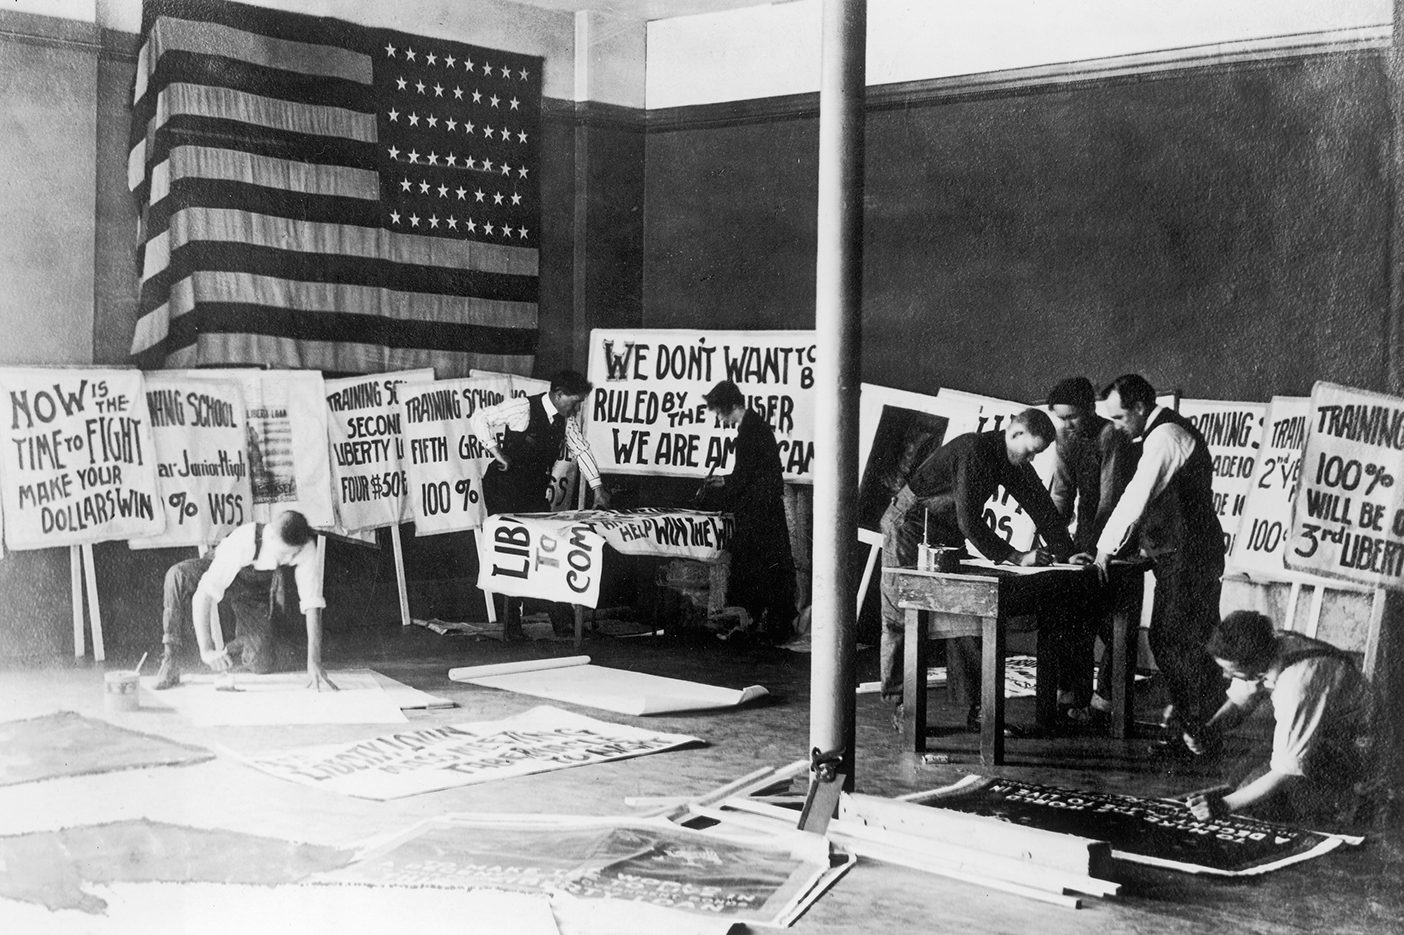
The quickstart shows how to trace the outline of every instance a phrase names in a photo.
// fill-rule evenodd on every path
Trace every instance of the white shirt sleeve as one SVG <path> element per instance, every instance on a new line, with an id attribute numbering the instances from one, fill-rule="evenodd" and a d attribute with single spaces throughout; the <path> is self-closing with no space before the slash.
<path id="1" fill-rule="evenodd" d="M 255 561 L 255 524 L 249 523 L 237 528 L 215 546 L 211 564 L 202 577 L 196 591 L 210 597 L 216 604 L 221 601 L 227 588 L 241 569 Z"/>
<path id="2" fill-rule="evenodd" d="M 314 539 L 303 546 L 293 558 L 294 578 L 298 589 L 300 608 L 304 614 L 311 610 L 326 608 L 326 603 L 323 593 L 323 570 L 318 559 L 317 541 Z"/>
<path id="3" fill-rule="evenodd" d="M 1194 447 L 1193 437 L 1179 425 L 1172 424 L 1157 428 L 1146 435 L 1142 443 L 1142 452 L 1134 474 L 1109 518 L 1097 544 L 1098 551 L 1113 554 L 1119 552 L 1126 544 L 1132 530 L 1143 514 L 1149 503 L 1162 493 L 1176 474 L 1186 463 Z"/>
<path id="4" fill-rule="evenodd" d="M 576 460 L 581 475 L 591 487 L 598 490 L 602 485 L 599 468 L 588 442 L 584 437 L 578 424 L 575 419 L 567 419 L 565 423 L 565 441 L 568 455 Z"/>
<path id="5" fill-rule="evenodd" d="M 495 448 L 499 445 L 498 435 L 502 430 L 523 431 L 530 422 L 531 397 L 517 397 L 493 406 L 480 408 L 469 419 L 469 430 L 478 440 L 485 450 Z"/>

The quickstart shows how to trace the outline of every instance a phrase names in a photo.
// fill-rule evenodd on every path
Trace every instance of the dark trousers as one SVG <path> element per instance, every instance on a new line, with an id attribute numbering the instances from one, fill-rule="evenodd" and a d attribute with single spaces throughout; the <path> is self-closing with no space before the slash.
<path id="1" fill-rule="evenodd" d="M 509 513 L 537 513 L 547 511 L 549 506 L 546 496 L 551 474 L 549 465 L 544 471 L 520 466 L 504 470 L 495 461 L 488 465 L 483 478 L 485 508 L 490 515 Z M 526 598 L 498 595 L 497 599 L 505 634 L 520 633 Z M 552 625 L 553 631 L 559 635 L 574 634 L 574 611 L 572 605 L 560 602 L 536 601 L 544 606 Z"/>
<path id="2" fill-rule="evenodd" d="M 1195 560 L 1180 553 L 1168 553 L 1154 558 L 1155 588 L 1148 640 L 1157 665 L 1165 681 L 1174 710 L 1172 720 L 1176 728 L 1194 733 L 1212 716 L 1224 699 L 1224 681 L 1221 671 L 1204 647 L 1208 638 L 1218 623 L 1223 559 Z"/>
<path id="3" fill-rule="evenodd" d="M 273 667 L 273 622 L 281 607 L 283 596 L 281 575 L 275 571 L 258 571 L 245 567 L 229 585 L 220 604 L 220 609 L 233 615 L 235 626 L 235 642 L 228 645 L 231 655 L 242 660 L 252 671 L 267 672 Z M 212 562 L 212 556 L 183 560 L 171 567 L 165 576 L 163 598 L 163 644 L 178 652 L 193 636 L 192 601 L 200 581 Z"/>
<path id="4" fill-rule="evenodd" d="M 1110 618 L 1110 593 L 1105 589 L 1082 606 L 1061 614 L 1045 614 L 1040 617 L 1039 626 L 1049 628 L 1053 655 L 1052 663 L 1056 668 L 1056 682 L 1059 692 L 1072 692 L 1075 706 L 1086 707 L 1093 692 L 1093 673 L 1096 639 L 1100 636 L 1109 653 L 1113 637 Z M 1109 698 L 1110 666 L 1104 665 L 1098 683 L 1102 696 Z"/>
<path id="5" fill-rule="evenodd" d="M 883 534 L 882 567 L 914 567 L 918 548 L 924 533 L 925 512 L 909 489 L 904 486 L 882 517 L 880 528 Z M 881 695 L 886 702 L 895 703 L 902 701 L 905 616 L 884 576 L 881 587 L 882 627 L 880 646 Z M 980 638 L 971 636 L 946 639 L 948 685 L 956 703 L 969 706 L 979 703 L 981 679 Z"/>

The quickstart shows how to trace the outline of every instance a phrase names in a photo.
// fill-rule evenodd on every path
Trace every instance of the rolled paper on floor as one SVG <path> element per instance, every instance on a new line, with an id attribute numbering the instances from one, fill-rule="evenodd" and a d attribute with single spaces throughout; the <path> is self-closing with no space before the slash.
<path id="1" fill-rule="evenodd" d="M 585 665 L 590 664 L 590 657 L 585 655 L 534 660 L 456 668 L 449 670 L 448 677 L 452 680 L 459 681 L 528 672 Z"/>

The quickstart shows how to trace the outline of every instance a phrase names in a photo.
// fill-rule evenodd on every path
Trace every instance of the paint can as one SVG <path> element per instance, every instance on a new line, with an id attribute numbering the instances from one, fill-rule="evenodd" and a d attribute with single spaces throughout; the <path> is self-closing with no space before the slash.
<path id="1" fill-rule="evenodd" d="M 962 550 L 958 548 L 942 546 L 932 546 L 925 544 L 918 544 L 917 569 L 921 571 L 936 572 L 959 572 Z"/>
<path id="2" fill-rule="evenodd" d="M 125 711 L 134 711 L 139 709 L 139 677 L 136 671 L 129 670 L 105 672 L 104 681 L 104 696 L 106 710 L 110 712 Z"/>

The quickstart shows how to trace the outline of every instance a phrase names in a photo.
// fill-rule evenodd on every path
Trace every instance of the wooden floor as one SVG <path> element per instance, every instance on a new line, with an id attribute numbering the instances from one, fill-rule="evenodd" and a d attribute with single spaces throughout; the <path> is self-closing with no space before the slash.
<path id="1" fill-rule="evenodd" d="M 588 639 L 583 650 L 600 664 L 739 687 L 758 682 L 772 692 L 766 703 L 722 713 L 643 719 L 580 708 L 594 717 L 705 737 L 708 746 L 379 803 L 330 794 L 267 777 L 225 756 L 197 766 L 129 771 L 0 788 L 0 836 L 139 817 L 198 827 L 222 828 L 342 848 L 434 815 L 455 811 L 620 814 L 624 797 L 698 794 L 765 765 L 781 765 L 805 755 L 808 726 L 808 656 L 776 650 L 737 650 L 711 639 Z M 1404 927 L 1404 836 L 1394 832 L 1352 849 L 1242 883 L 1120 865 L 1124 896 L 1118 901 L 1089 900 L 1082 910 L 1064 910 L 886 865 L 861 862 L 793 926 L 795 933 L 902 932 L 1035 933 L 1320 932 L 1400 932 Z M 538 699 L 450 682 L 445 675 L 452 666 L 574 653 L 569 643 L 502 644 L 459 640 L 418 629 L 386 628 L 330 637 L 328 657 L 332 666 L 370 666 L 413 686 L 455 699 L 458 709 L 409 714 L 415 724 L 493 720 L 534 707 Z M 375 736 L 383 727 L 198 728 L 164 709 L 109 716 L 103 712 L 101 668 L 55 664 L 0 672 L 0 710 L 5 720 L 65 709 L 107 718 L 121 725 L 216 749 L 255 752 Z M 1053 739 L 1010 739 L 1003 775 L 1040 783 L 1144 795 L 1170 795 L 1209 785 L 1220 777 L 1215 769 L 1169 772 L 1145 754 L 1145 741 L 1114 742 L 1090 733 Z M 979 772 L 975 736 L 953 727 L 962 716 L 932 693 L 934 729 L 930 749 L 949 754 L 950 764 L 928 765 L 906 751 L 877 695 L 857 697 L 858 791 L 893 795 L 941 786 L 969 772 Z M 1032 715 L 1031 698 L 1010 702 L 1010 721 L 1027 723 Z M 75 931 L 104 931 L 100 918 L 71 913 Z M 876 649 L 860 653 L 860 678 L 875 678 Z M 1265 753 L 1265 733 L 1259 724 L 1256 754 Z M 114 668 L 136 662 L 122 657 L 108 662 Z M 8 905 L 0 899 L 0 931 L 5 915 Z"/>

